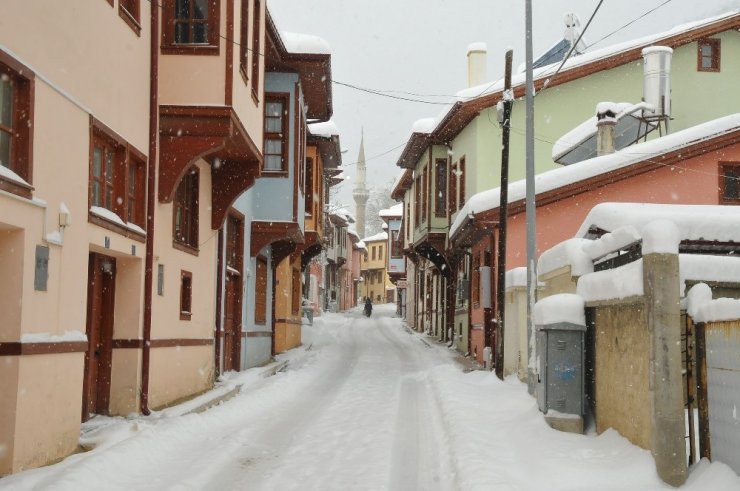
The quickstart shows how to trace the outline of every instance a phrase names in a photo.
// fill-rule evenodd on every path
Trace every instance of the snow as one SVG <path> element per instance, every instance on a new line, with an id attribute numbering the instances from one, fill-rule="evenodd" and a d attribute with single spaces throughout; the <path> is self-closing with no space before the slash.
<path id="1" fill-rule="evenodd" d="M 317 123 L 311 123 L 307 125 L 310 134 L 316 136 L 330 138 L 333 136 L 339 136 L 339 131 L 334 121 L 330 120 L 329 121 Z"/>
<path id="2" fill-rule="evenodd" d="M 331 54 L 331 49 L 329 44 L 324 39 L 314 35 L 302 34 L 287 32 L 281 32 L 281 36 L 286 48 L 289 53 L 304 54 Z"/>
<path id="3" fill-rule="evenodd" d="M 642 251 L 643 255 L 656 253 L 673 254 L 678 254 L 680 240 L 678 227 L 672 221 L 665 219 L 660 219 L 647 223 L 642 230 L 643 239 L 642 246 Z"/>
<path id="4" fill-rule="evenodd" d="M 590 257 L 584 250 L 592 241 L 580 238 L 574 238 L 566 240 L 547 250 L 542 253 L 539 258 L 537 268 L 538 275 L 544 275 L 565 266 L 571 266 L 571 276 L 581 276 L 593 271 L 593 265 Z"/>
<path id="5" fill-rule="evenodd" d="M 526 287 L 527 283 L 527 267 L 518 267 L 507 271 L 505 277 L 505 284 L 507 289 L 513 287 Z"/>
<path id="6" fill-rule="evenodd" d="M 679 261 L 680 275 L 682 283 L 688 281 L 727 283 L 740 283 L 740 257 L 734 256 L 720 256 L 689 254 L 679 254 Z"/>
<path id="7" fill-rule="evenodd" d="M 597 117 L 594 115 L 559 138 L 554 144 L 552 150 L 552 157 L 553 161 L 557 161 L 561 157 L 575 147 L 580 145 L 589 138 L 596 134 L 597 130 Z M 625 102 L 617 104 L 617 110 L 616 114 L 632 114 L 629 110 L 634 104 Z"/>
<path id="8" fill-rule="evenodd" d="M 694 322 L 710 322 L 733 321 L 740 320 L 740 299 L 720 298 L 705 303 L 699 306 L 696 311 L 694 317 Z"/>
<path id="9" fill-rule="evenodd" d="M 580 296 L 576 294 L 563 293 L 549 296 L 536 302 L 534 309 L 535 324 L 541 326 L 559 323 L 570 323 L 585 326 L 585 320 L 584 299 Z"/>
<path id="10" fill-rule="evenodd" d="M 547 171 L 535 176 L 535 189 L 537 194 L 550 191 L 597 176 L 609 173 L 666 153 L 676 151 L 722 134 L 728 133 L 740 127 L 740 113 L 736 113 L 652 140 L 631 146 L 617 152 L 576 163 L 568 166 Z M 450 234 L 454 234 L 463 222 L 466 216 L 498 208 L 500 199 L 500 188 L 496 187 L 473 195 L 458 214 L 450 229 Z M 508 198 L 510 203 L 525 199 L 526 194 L 525 179 L 509 183 Z M 740 237 L 740 226 L 727 233 Z M 621 220 L 619 226 L 629 224 L 629 221 Z M 740 217 L 740 211 L 735 211 L 734 215 Z M 605 230 L 611 230 L 617 227 L 610 227 Z"/>
<path id="11" fill-rule="evenodd" d="M 436 120 L 432 117 L 433 118 L 423 118 L 418 120 L 413 123 L 411 130 L 412 133 L 430 133 L 434 128 L 436 124 Z"/>
<path id="12" fill-rule="evenodd" d="M 627 225 L 605 234 L 596 240 L 584 242 L 583 247 L 583 251 L 593 260 L 599 259 L 611 253 L 621 250 L 642 239 L 639 233 L 632 225 Z"/>
<path id="13" fill-rule="evenodd" d="M 21 343 L 50 343 L 73 342 L 87 342 L 87 337 L 84 332 L 76 331 L 66 331 L 60 335 L 56 335 L 45 332 L 37 333 L 26 333 L 21 336 Z"/>
<path id="14" fill-rule="evenodd" d="M 587 302 L 611 300 L 620 300 L 644 294 L 643 277 L 643 261 L 641 259 L 613 269 L 591 273 L 580 277 L 577 284 L 577 293 Z"/>
<path id="15" fill-rule="evenodd" d="M 597 103 L 596 110 L 596 114 L 604 114 L 608 112 L 612 112 L 616 116 L 625 109 L 625 103 L 618 103 L 610 102 L 604 101 L 606 102 L 601 102 Z"/>
<path id="16" fill-rule="evenodd" d="M 381 232 L 372 236 L 368 237 L 362 239 L 362 242 L 366 244 L 370 242 L 377 241 L 385 241 L 389 238 L 387 232 Z"/>
<path id="17" fill-rule="evenodd" d="M 740 207 L 713 205 L 679 205 L 628 203 L 602 203 L 597 205 L 590 211 L 576 235 L 583 238 L 588 232 L 589 227 L 593 226 L 609 231 L 627 225 L 632 225 L 639 231 L 649 222 L 659 219 L 671 220 L 678 228 L 680 240 L 699 240 L 729 242 L 740 242 Z"/>
<path id="18" fill-rule="evenodd" d="M 642 55 L 645 56 L 654 53 L 673 53 L 673 49 L 669 47 L 665 46 L 648 46 L 650 47 L 643 48 L 641 52 Z"/>
<path id="19" fill-rule="evenodd" d="M 403 203 L 399 203 L 388 209 L 384 209 L 379 212 L 379 217 L 402 217 L 403 213 L 404 207 Z"/>
<path id="20" fill-rule="evenodd" d="M 712 292 L 710 287 L 704 283 L 698 283 L 691 288 L 686 295 L 685 304 L 685 308 L 687 313 L 692 319 L 696 319 L 698 310 L 702 305 L 711 301 L 712 299 Z"/>
<path id="21" fill-rule="evenodd" d="M 654 491 L 675 489 L 660 482 L 650 452 L 633 445 L 613 430 L 583 435 L 560 432 L 549 427 L 524 383 L 511 376 L 500 382 L 491 371 L 463 372 L 452 352 L 429 337 L 409 331 L 394 314 L 395 305 L 376 305 L 371 319 L 365 319 L 359 310 L 315 317 L 313 326 L 303 325 L 304 346 L 278 356 L 278 361 L 289 361 L 285 370 L 265 379 L 259 368 L 237 374 L 226 374 L 216 396 L 223 394 L 224 386 L 240 386 L 237 395 L 196 415 L 177 407 L 144 416 L 106 418 L 97 417 L 86 423 L 81 443 L 91 450 L 71 456 L 57 464 L 0 478 L 0 489 L 26 490 L 37 489 L 74 490 L 87 489 L 126 490 L 192 489 L 379 490 L 608 490 Z M 728 491 L 740 487 L 740 478 L 724 464 L 705 460 L 694 466 L 682 491 Z"/>
<path id="22" fill-rule="evenodd" d="M 4 165 L 0 165 L 0 176 L 20 184 L 30 187 L 30 184 L 13 171 Z"/>
<path id="23" fill-rule="evenodd" d="M 469 53 L 473 51 L 481 51 L 486 52 L 487 50 L 487 46 L 485 42 L 475 42 L 468 45 L 467 49 L 467 53 Z"/>

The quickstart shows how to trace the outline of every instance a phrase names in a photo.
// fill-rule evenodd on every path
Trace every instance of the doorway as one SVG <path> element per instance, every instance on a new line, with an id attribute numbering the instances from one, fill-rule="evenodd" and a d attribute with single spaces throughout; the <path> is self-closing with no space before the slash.
<path id="1" fill-rule="evenodd" d="M 231 210 L 227 218 L 226 227 L 226 271 L 224 288 L 223 365 L 223 371 L 239 371 L 241 367 L 240 359 L 241 349 L 242 321 L 242 290 L 243 244 L 243 234 L 244 220 L 243 216 L 234 210 Z"/>
<path id="2" fill-rule="evenodd" d="M 83 383 L 82 421 L 86 421 L 94 414 L 108 415 L 110 396 L 113 327 L 114 318 L 116 263 L 114 258 L 96 253 L 90 253 L 88 273 L 87 312 L 86 332 L 88 340 L 88 349 L 85 356 L 85 371 Z"/>

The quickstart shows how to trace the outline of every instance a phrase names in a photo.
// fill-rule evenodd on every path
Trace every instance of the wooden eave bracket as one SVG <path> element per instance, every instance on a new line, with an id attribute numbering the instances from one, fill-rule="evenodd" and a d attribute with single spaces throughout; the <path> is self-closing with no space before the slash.
<path id="1" fill-rule="evenodd" d="M 294 251 L 297 244 L 304 244 L 304 236 L 297 222 L 281 222 L 259 221 L 253 221 L 251 225 L 251 234 L 250 255 L 255 258 L 264 247 L 273 244 L 273 258 L 276 251 L 276 247 L 281 250 L 290 249 L 286 244 L 278 244 L 283 242 L 292 244 L 292 249 L 287 253 L 285 257 Z"/>
<path id="2" fill-rule="evenodd" d="M 201 158 L 209 161 L 212 167 L 212 220 L 211 227 L 214 231 L 220 228 L 229 209 L 238 196 L 254 184 L 261 171 L 262 156 L 231 107 L 183 106 L 160 106 L 160 145 L 158 197 L 160 202 L 167 203 L 172 201 L 178 185 L 191 165 Z"/>

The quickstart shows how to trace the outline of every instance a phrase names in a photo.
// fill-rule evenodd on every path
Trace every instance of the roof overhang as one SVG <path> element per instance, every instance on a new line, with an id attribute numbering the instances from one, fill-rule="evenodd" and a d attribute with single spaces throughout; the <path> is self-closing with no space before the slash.
<path id="1" fill-rule="evenodd" d="M 292 248 L 288 255 L 296 248 L 297 244 L 302 244 L 304 241 L 304 235 L 298 223 L 294 222 L 264 221 L 254 220 L 251 225 L 251 234 L 250 255 L 255 258 L 264 247 L 280 243 L 280 251 L 286 251 Z"/>
<path id="2" fill-rule="evenodd" d="M 391 193 L 391 196 L 394 200 L 399 201 L 403 200 L 405 192 L 409 190 L 413 183 L 413 170 L 407 168 L 394 188 Z"/>
<path id="3" fill-rule="evenodd" d="M 300 79 L 307 107 L 307 119 L 322 121 L 328 121 L 333 113 L 331 62 L 331 55 L 322 53 L 292 53 L 288 51 L 268 10 L 266 17 L 266 23 L 267 35 L 265 61 L 265 72 L 278 72 L 297 73 Z"/>
<path id="4" fill-rule="evenodd" d="M 318 152 L 322 159 L 323 165 L 325 170 L 330 169 L 337 169 L 341 164 L 341 149 L 339 135 L 326 136 L 307 134 L 307 143 L 316 146 Z"/>

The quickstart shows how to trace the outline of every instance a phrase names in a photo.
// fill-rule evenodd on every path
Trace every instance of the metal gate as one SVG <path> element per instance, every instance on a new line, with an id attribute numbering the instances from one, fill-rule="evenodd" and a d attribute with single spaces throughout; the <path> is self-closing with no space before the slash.
<path id="1" fill-rule="evenodd" d="M 699 364 L 700 420 L 701 455 L 715 461 L 723 462 L 732 468 L 735 472 L 740 473 L 740 411 L 740 321 L 697 324 L 697 355 Z"/>

